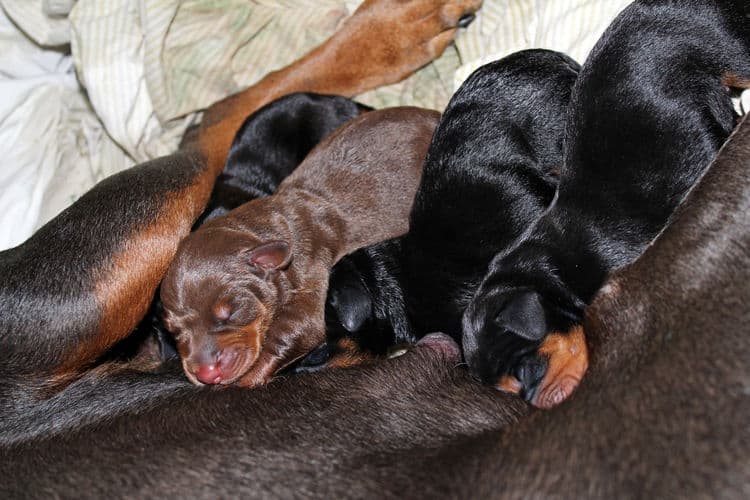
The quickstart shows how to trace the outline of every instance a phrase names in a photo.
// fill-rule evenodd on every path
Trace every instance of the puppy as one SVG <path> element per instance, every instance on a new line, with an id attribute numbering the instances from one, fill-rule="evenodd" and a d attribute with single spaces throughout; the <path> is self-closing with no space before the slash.
<path id="1" fill-rule="evenodd" d="M 175 336 L 186 374 L 195 383 L 253 386 L 267 382 L 277 371 L 303 355 L 324 340 L 324 303 L 330 269 L 339 258 L 356 248 L 406 232 L 407 216 L 420 178 L 427 147 L 440 115 L 436 112 L 405 107 L 369 112 L 345 124 L 315 148 L 294 173 L 282 183 L 274 196 L 253 200 L 223 216 L 209 221 L 182 241 L 161 286 L 165 325 Z"/>
<path id="2" fill-rule="evenodd" d="M 248 117 L 238 131 L 228 153 L 226 165 L 217 180 L 206 208 L 194 226 L 194 230 L 207 221 L 222 215 L 252 199 L 269 196 L 275 192 L 279 185 L 303 160 L 316 145 L 341 125 L 362 113 L 373 109 L 344 97 L 309 93 L 294 93 L 273 101 Z"/>
<path id="3" fill-rule="evenodd" d="M 218 177 L 205 210 L 198 218 L 192 229 L 200 227 L 204 222 L 225 214 L 231 210 L 253 199 L 272 195 L 282 180 L 296 168 L 315 145 L 341 125 L 361 113 L 373 109 L 343 97 L 306 93 L 294 93 L 273 101 L 248 117 L 238 131 L 230 149 L 225 167 Z M 177 356 L 172 337 L 165 329 L 162 322 L 163 308 L 158 293 L 149 312 L 130 337 L 113 348 L 109 357 L 131 359 L 137 357 L 143 361 L 157 358 L 163 361 Z"/>
<path id="4" fill-rule="evenodd" d="M 355 252 L 336 264 L 331 275 L 326 313 L 327 343 L 300 363 L 300 371 L 316 369 L 322 364 L 338 366 L 356 363 L 371 354 L 383 355 L 393 344 L 410 343 L 432 331 L 443 331 L 460 341 L 462 314 L 493 256 L 518 238 L 551 202 L 557 183 L 557 173 L 562 163 L 562 138 L 565 113 L 573 84 L 577 76 L 578 65 L 567 56 L 546 50 L 527 50 L 482 67 L 472 74 L 458 90 L 447 107 L 430 146 L 423 176 L 411 214 L 408 234 Z"/>
<path id="5" fill-rule="evenodd" d="M 610 272 L 632 261 L 661 230 L 672 212 L 734 128 L 737 119 L 727 87 L 750 85 L 750 4 L 741 1 L 636 1 L 619 15 L 594 48 L 575 85 L 565 136 L 565 160 L 558 195 L 552 206 L 519 243 L 497 255 L 463 318 L 463 349 L 470 371 L 483 381 L 520 393 L 538 407 L 549 408 L 568 398 L 588 367 L 581 323 L 584 308 Z"/>

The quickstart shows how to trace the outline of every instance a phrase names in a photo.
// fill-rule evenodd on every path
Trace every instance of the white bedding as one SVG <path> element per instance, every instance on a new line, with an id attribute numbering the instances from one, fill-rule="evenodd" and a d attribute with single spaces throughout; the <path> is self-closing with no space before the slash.
<path id="1" fill-rule="evenodd" d="M 0 248 L 6 248 L 22 242 L 40 225 L 58 213 L 99 180 L 133 163 L 107 135 L 105 128 L 91 108 L 77 81 L 72 58 L 61 51 L 43 48 L 39 45 L 64 43 L 61 32 L 70 33 L 65 18 L 45 24 L 36 19 L 15 25 L 0 11 Z M 42 2 L 25 1 L 21 7 L 41 14 Z M 17 26 L 37 27 L 26 36 Z M 62 22 L 66 28 L 59 28 Z"/>
<path id="2" fill-rule="evenodd" d="M 327 38 L 358 5 L 359 0 L 106 0 L 0 0 L 0 71 L 0 250 L 16 245 L 103 178 L 136 163 L 173 151 L 186 127 L 200 119 L 200 110 L 217 100 L 257 81 L 263 74 L 287 64 Z M 581 62 L 610 21 L 630 1 L 626 0 L 486 0 L 476 20 L 440 58 L 404 82 L 358 96 L 361 101 L 377 107 L 406 104 L 442 109 L 455 89 L 477 66 L 524 48 L 542 47 L 563 51 Z"/>

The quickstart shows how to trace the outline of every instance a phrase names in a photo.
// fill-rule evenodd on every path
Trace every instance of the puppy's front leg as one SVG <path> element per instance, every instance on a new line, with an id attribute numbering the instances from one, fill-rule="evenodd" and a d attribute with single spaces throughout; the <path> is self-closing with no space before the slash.
<path id="1" fill-rule="evenodd" d="M 254 387 L 266 384 L 276 373 L 305 355 L 319 345 L 325 340 L 325 326 L 322 312 L 324 308 L 325 294 L 317 291 L 304 291 L 295 293 L 294 297 L 278 312 L 264 338 L 259 356 L 247 373 L 240 378 L 236 385 L 247 387 Z"/>

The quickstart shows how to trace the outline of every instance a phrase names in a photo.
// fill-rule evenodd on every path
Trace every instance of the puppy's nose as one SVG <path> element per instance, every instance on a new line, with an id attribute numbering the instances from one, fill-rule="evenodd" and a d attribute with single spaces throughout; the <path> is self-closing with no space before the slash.
<path id="1" fill-rule="evenodd" d="M 231 372 L 234 362 L 237 356 L 237 352 L 233 350 L 226 350 L 226 349 L 216 353 L 211 359 L 201 363 L 193 372 L 197 380 L 204 384 L 219 384 L 225 380 L 231 379 L 233 375 Z"/>
<path id="2" fill-rule="evenodd" d="M 222 375 L 218 363 L 210 363 L 199 366 L 197 370 L 194 373 L 195 377 L 203 384 L 219 384 L 222 379 Z"/>

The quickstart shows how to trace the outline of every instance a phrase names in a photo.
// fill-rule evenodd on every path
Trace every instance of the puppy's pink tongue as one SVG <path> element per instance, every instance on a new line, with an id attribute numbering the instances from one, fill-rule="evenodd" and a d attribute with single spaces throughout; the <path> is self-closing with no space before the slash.
<path id="1" fill-rule="evenodd" d="M 203 384 L 217 384 L 221 382 L 222 376 L 220 368 L 219 363 L 208 363 L 200 366 L 194 373 L 195 377 Z"/>

